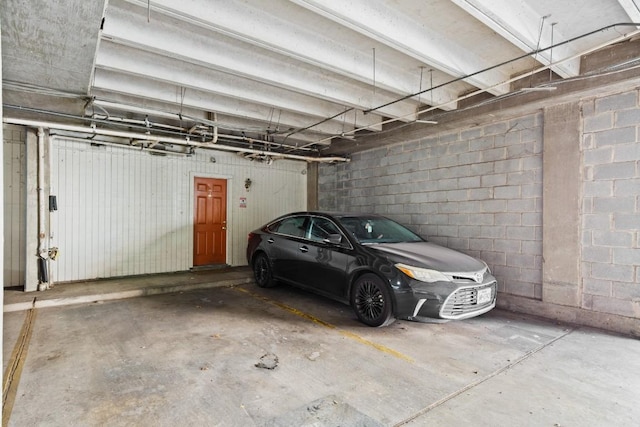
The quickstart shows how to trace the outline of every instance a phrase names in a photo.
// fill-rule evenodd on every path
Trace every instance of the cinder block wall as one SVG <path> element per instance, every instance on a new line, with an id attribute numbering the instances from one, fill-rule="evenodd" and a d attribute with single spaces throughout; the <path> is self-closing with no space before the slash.
<path id="1" fill-rule="evenodd" d="M 319 166 L 319 208 L 327 210 L 376 212 L 400 221 L 430 240 L 483 259 L 489 264 L 499 281 L 500 305 L 505 308 L 549 317 L 564 321 L 609 329 L 640 336 L 640 97 L 638 88 L 621 93 L 590 98 L 503 121 L 484 124 L 355 154 L 350 163 Z M 545 129 L 545 116 L 550 128 L 556 113 L 564 108 L 577 130 L 569 134 Z M 556 236 L 543 243 L 543 227 L 550 231 L 568 217 L 569 225 L 577 230 L 570 242 Z M 558 200 L 558 186 L 570 185 L 571 196 L 578 202 Z M 570 255 L 553 263 L 543 259 L 543 247 L 546 254 L 562 254 L 565 245 Z M 561 182 L 562 168 L 572 168 L 571 183 Z M 571 268 L 577 273 L 564 281 L 563 272 Z M 563 156 L 572 158 L 565 163 Z"/>
<path id="2" fill-rule="evenodd" d="M 499 281 L 499 291 L 535 299 L 541 299 L 542 237 L 542 114 L 538 113 L 509 120 L 354 154 L 350 163 L 321 166 L 319 182 L 320 207 L 326 210 L 376 212 L 397 220 L 430 240 L 486 260 Z"/>
<path id="3" fill-rule="evenodd" d="M 582 247 L 583 306 L 589 310 L 640 318 L 640 111 L 639 90 L 587 101 L 583 105 L 584 132 L 583 136 L 584 170 L 584 183 Z"/>

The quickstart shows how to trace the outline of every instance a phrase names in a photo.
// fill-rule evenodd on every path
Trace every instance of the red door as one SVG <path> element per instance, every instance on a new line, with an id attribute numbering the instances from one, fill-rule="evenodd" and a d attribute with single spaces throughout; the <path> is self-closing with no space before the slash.
<path id="1" fill-rule="evenodd" d="M 194 181 L 195 189 L 194 224 L 194 266 L 199 266 L 226 263 L 226 219 L 227 181 L 222 179 L 196 177 Z"/>

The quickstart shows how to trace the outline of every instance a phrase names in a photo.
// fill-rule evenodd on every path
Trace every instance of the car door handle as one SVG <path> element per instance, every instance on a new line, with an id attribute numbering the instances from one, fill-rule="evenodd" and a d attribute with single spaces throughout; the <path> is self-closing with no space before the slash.
<path id="1" fill-rule="evenodd" d="M 305 253 L 308 252 L 308 247 L 306 246 L 300 246 L 299 249 L 300 251 Z"/>
<path id="2" fill-rule="evenodd" d="M 274 243 L 274 239 L 272 238 L 270 238 L 266 241 L 270 244 Z"/>

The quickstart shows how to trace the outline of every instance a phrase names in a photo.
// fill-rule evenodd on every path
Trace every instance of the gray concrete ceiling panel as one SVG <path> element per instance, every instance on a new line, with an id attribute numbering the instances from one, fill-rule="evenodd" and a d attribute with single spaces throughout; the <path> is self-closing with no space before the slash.
<path id="1" fill-rule="evenodd" d="M 337 2 L 329 0 L 293 0 L 298 4 L 385 45 L 421 61 L 425 64 L 455 77 L 462 77 L 492 65 L 477 57 L 473 50 L 460 45 L 445 34 L 431 30 L 408 16 L 393 10 L 390 3 L 380 0 L 358 0 L 346 2 Z M 509 78 L 502 70 L 492 70 L 469 78 L 465 79 L 476 87 L 492 87 Z M 489 90 L 493 93 L 502 94 L 508 92 L 508 87 L 499 87 Z"/>
<path id="2" fill-rule="evenodd" d="M 541 16 L 532 9 L 525 1 L 493 0 L 451 0 L 456 4 L 517 47 L 521 49 L 523 53 L 535 51 L 567 40 L 556 27 L 557 24 L 550 15 Z M 557 58 L 565 58 L 574 56 L 577 52 L 568 45 L 563 45 L 554 49 L 546 50 L 537 54 L 533 57 L 546 65 L 552 63 L 554 52 Z M 563 77 L 573 77 L 579 75 L 579 57 L 553 67 L 556 73 Z"/>
<path id="3" fill-rule="evenodd" d="M 558 79 L 570 79 L 580 75 L 580 60 L 585 54 L 631 38 L 639 30 L 633 25 L 621 25 L 598 31 L 614 24 L 640 22 L 639 0 L 354 0 L 347 2 L 324 0 L 246 0 L 242 1 L 168 0 L 31 1 L 5 0 L 0 10 L 2 30 L 3 90 L 11 104 L 68 113 L 92 100 L 84 114 L 94 114 L 98 107 L 123 117 L 153 114 L 156 120 L 175 122 L 174 115 L 181 113 L 210 124 L 212 116 L 237 135 L 245 132 L 295 141 L 295 145 L 320 150 L 337 138 L 355 138 L 389 129 L 389 125 L 414 126 L 411 122 L 450 112 L 474 102 L 504 95 L 541 80 L 530 79 L 518 85 L 512 79 L 551 67 Z M 624 63 L 632 63 L 627 50 Z"/>
<path id="4" fill-rule="evenodd" d="M 237 99 L 248 104 L 257 103 L 276 110 L 276 114 L 283 111 L 294 112 L 304 112 L 310 115 L 309 121 L 313 122 L 321 120 L 326 117 L 338 115 L 348 110 L 353 117 L 353 111 L 344 106 L 307 95 L 231 74 L 193 64 L 185 68 L 182 62 L 176 59 L 111 43 L 103 43 L 96 65 L 98 69 L 110 70 L 174 84 L 183 88 L 208 92 L 213 96 L 222 96 Z M 375 115 L 360 115 L 358 123 L 380 130 L 380 117 Z M 340 116 L 335 120 L 344 120 L 349 131 L 354 121 Z"/>
<path id="5" fill-rule="evenodd" d="M 70 0 L 65 2 L 40 0 L 36 1 L 12 0 L 3 0 L 1 8 L 3 71 L 3 80 L 35 85 L 77 93 L 87 93 L 105 5 L 105 0 L 94 1 Z"/>
<path id="6" fill-rule="evenodd" d="M 309 95 L 348 107 L 363 109 L 374 105 L 372 99 L 374 91 L 364 84 L 354 80 L 345 78 L 307 63 L 302 63 L 286 56 L 278 55 L 242 41 L 221 35 L 213 39 L 206 30 L 199 28 L 181 28 L 175 21 L 158 15 L 150 22 L 135 9 L 115 9 L 105 24 L 103 37 L 107 40 L 171 58 L 236 75 L 246 79 L 265 83 L 303 94 Z M 401 117 L 414 113 L 417 103 L 408 101 L 393 105 L 378 113 L 391 117 Z M 383 103 L 397 99 L 398 95 L 379 89 L 375 93 L 377 102 Z M 140 28 L 132 38 L 131 28 Z M 104 62 L 98 53 L 98 63 Z M 136 61 L 136 57 L 126 57 L 130 60 Z M 415 88 L 419 83 L 416 78 Z"/>
<path id="7" fill-rule="evenodd" d="M 97 69 L 95 75 L 94 86 L 105 91 L 112 91 L 118 93 L 125 93 L 140 97 L 212 112 L 219 112 L 241 118 L 257 120 L 264 123 L 273 119 L 274 111 L 270 107 L 254 103 L 248 103 L 238 99 L 221 96 L 214 96 L 201 90 L 190 89 L 163 82 L 157 82 L 143 77 L 118 73 L 101 69 Z M 283 111 L 278 115 L 281 125 L 296 129 L 308 127 L 311 123 L 308 116 L 297 113 Z M 342 123 L 337 121 L 329 121 L 316 125 L 311 129 L 319 134 L 332 135 L 339 134 L 345 131 Z"/>

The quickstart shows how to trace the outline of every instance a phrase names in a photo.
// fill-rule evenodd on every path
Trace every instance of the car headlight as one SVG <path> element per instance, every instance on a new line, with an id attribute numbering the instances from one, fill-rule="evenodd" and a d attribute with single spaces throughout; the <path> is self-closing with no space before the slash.
<path id="1" fill-rule="evenodd" d="M 421 268 L 398 263 L 394 265 L 397 268 L 408 276 L 416 280 L 429 283 L 443 281 L 451 281 L 444 274 L 438 271 L 434 270 Z"/>
<path id="2" fill-rule="evenodd" d="M 481 260 L 480 261 L 485 265 L 486 269 L 486 272 L 491 275 L 492 273 L 490 269 L 490 268 L 487 263 Z"/>

